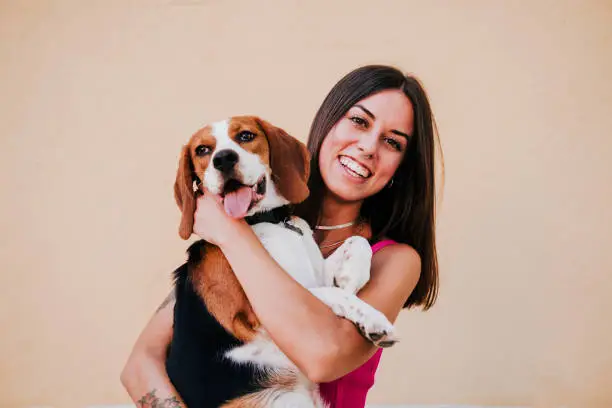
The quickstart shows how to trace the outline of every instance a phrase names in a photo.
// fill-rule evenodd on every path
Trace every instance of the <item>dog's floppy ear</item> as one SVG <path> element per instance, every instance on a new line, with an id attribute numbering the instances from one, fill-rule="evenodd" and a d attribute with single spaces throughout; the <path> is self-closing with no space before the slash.
<path id="1" fill-rule="evenodd" d="M 302 142 L 286 133 L 283 129 L 276 127 L 262 119 L 256 118 L 257 122 L 265 133 L 268 139 L 270 155 L 270 166 L 272 173 L 273 180 L 280 194 L 292 204 L 297 204 L 305 200 L 309 196 L 309 191 L 307 183 L 310 173 L 310 156 L 306 147 Z"/>
<path id="2" fill-rule="evenodd" d="M 174 193 L 177 204 L 182 214 L 179 229 L 179 235 L 185 240 L 189 238 L 193 232 L 194 216 L 196 205 L 196 197 L 193 188 L 193 166 L 188 144 L 182 150 L 174 186 Z"/>

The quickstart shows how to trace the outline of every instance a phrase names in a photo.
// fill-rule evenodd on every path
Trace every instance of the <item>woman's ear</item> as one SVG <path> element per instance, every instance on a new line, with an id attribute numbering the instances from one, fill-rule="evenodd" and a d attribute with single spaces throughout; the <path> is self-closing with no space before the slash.
<path id="1" fill-rule="evenodd" d="M 193 232 L 194 217 L 196 206 L 196 197 L 193 188 L 193 165 L 188 145 L 185 145 L 182 150 L 174 186 L 174 193 L 177 204 L 182 214 L 179 229 L 179 235 L 185 240 L 189 238 Z"/>
<path id="2" fill-rule="evenodd" d="M 304 143 L 286 133 L 283 129 L 276 127 L 262 119 L 256 118 L 258 124 L 262 129 L 268 138 L 270 157 L 270 164 L 273 180 L 280 194 L 292 204 L 297 204 L 305 200 L 309 196 L 308 181 L 310 173 L 310 155 Z"/>

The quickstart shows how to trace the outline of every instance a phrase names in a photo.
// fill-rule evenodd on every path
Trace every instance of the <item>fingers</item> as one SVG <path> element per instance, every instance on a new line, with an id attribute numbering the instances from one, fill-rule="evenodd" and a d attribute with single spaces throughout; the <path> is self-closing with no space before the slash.
<path id="1" fill-rule="evenodd" d="M 204 188 L 202 193 L 197 199 L 196 210 L 201 207 L 209 206 L 214 203 L 216 205 L 222 206 L 223 200 L 221 196 L 212 193 L 208 190 Z"/>

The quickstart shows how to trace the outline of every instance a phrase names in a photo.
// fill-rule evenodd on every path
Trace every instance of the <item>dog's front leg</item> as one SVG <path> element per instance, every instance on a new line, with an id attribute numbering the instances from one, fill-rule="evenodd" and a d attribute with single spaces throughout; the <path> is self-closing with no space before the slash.
<path id="1" fill-rule="evenodd" d="M 310 289 L 311 292 L 324 303 L 329 306 L 336 315 L 347 319 L 354 323 L 364 337 L 374 344 L 379 347 L 389 347 L 397 342 L 394 326 L 385 315 L 362 300 L 355 295 L 337 287 L 320 287 Z"/>
<path id="2" fill-rule="evenodd" d="M 332 282 L 337 286 L 353 294 L 355 294 L 369 281 L 372 255 L 371 247 L 368 241 L 364 238 L 360 236 L 351 236 L 340 247 L 325 260 L 324 269 L 327 280 Z"/>
<path id="3" fill-rule="evenodd" d="M 336 315 L 347 319 L 354 323 L 364 337 L 379 347 L 389 347 L 397 342 L 394 326 L 385 315 L 356 296 L 340 288 L 334 287 L 322 287 L 310 289 L 312 293 L 324 303 L 329 306 Z"/>
<path id="4" fill-rule="evenodd" d="M 337 287 L 323 287 L 312 289 L 311 292 L 331 308 L 334 313 L 353 322 L 362 334 L 366 338 L 379 347 L 390 347 L 397 341 L 392 323 L 387 319 L 385 315 L 357 297 L 357 292 L 369 281 L 372 255 L 371 245 L 364 237 L 354 236 L 349 238 L 332 254 L 325 261 L 325 275 L 334 282 Z"/>

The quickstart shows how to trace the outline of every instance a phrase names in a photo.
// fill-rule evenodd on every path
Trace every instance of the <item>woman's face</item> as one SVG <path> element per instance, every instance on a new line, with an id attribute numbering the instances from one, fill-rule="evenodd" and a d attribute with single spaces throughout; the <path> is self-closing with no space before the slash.
<path id="1" fill-rule="evenodd" d="M 364 199 L 377 193 L 389 183 L 405 154 L 413 129 L 413 111 L 411 102 L 401 90 L 386 90 L 363 99 L 350 108 L 329 132 L 322 144 L 319 156 L 319 164 L 322 177 L 328 191 L 341 200 L 350 202 Z"/>

